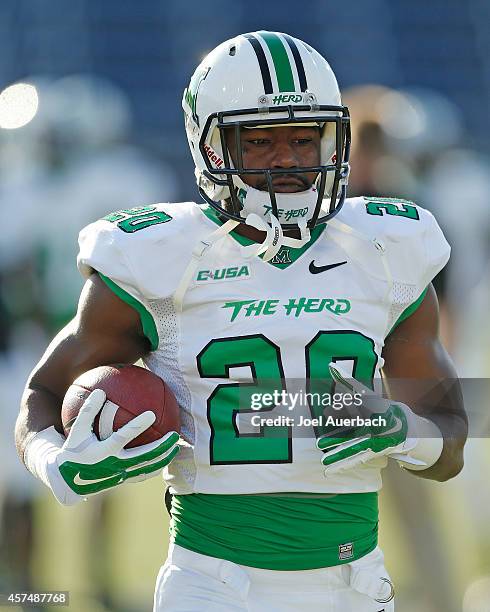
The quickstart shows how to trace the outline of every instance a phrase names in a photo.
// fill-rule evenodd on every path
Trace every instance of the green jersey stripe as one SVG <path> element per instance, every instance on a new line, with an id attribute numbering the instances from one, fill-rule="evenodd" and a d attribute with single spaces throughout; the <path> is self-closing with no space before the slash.
<path id="1" fill-rule="evenodd" d="M 121 299 L 139 313 L 143 331 L 143 332 L 150 342 L 151 350 L 154 351 L 159 347 L 159 338 L 154 319 L 144 305 L 109 278 L 98 271 L 99 276 L 108 287 Z"/>
<path id="2" fill-rule="evenodd" d="M 262 31 L 258 33 L 265 42 L 272 57 L 279 89 L 280 92 L 291 92 L 295 91 L 294 78 L 290 60 L 283 42 L 280 37 L 274 33 Z"/>
<path id="3" fill-rule="evenodd" d="M 387 335 L 387 338 L 396 328 L 396 327 L 415 312 L 418 309 L 426 295 L 429 287 L 426 287 L 420 296 L 410 305 L 403 311 L 391 328 Z"/>
<path id="4" fill-rule="evenodd" d="M 322 494 L 311 494 L 299 497 L 296 493 L 284 493 L 276 495 L 245 495 L 201 494 L 173 495 L 171 512 L 172 518 L 170 531 L 172 540 L 178 545 L 201 554 L 252 567 L 281 571 L 309 570 L 349 563 L 367 554 L 376 548 L 378 539 L 378 495 L 375 491 L 366 493 Z"/>

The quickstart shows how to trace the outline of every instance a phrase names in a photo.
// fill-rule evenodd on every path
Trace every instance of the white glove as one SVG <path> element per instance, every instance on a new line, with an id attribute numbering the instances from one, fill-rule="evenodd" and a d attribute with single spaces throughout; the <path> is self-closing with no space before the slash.
<path id="1" fill-rule="evenodd" d="M 345 430 L 332 430 L 318 439 L 317 447 L 324 452 L 322 463 L 326 468 L 325 475 L 352 468 L 382 456 L 387 456 L 398 460 L 404 467 L 414 470 L 426 469 L 435 463 L 442 453 L 443 441 L 439 428 L 431 421 L 415 414 L 406 404 L 381 397 L 351 377 L 344 371 L 339 363 L 330 363 L 329 368 L 333 379 L 344 386 L 350 392 L 354 391 L 362 395 L 362 418 L 377 419 L 381 424 L 355 426 Z"/>
<path id="2" fill-rule="evenodd" d="M 128 450 L 123 447 L 152 425 L 156 417 L 151 410 L 139 415 L 101 442 L 93 432 L 93 422 L 105 402 L 106 396 L 103 390 L 96 389 L 88 397 L 83 404 L 66 440 L 52 427 L 38 433 L 29 443 L 26 449 L 25 458 L 28 469 L 50 487 L 57 500 L 64 505 L 73 505 L 85 497 L 114 487 L 126 481 L 133 482 L 156 476 L 176 455 L 180 450 L 178 444 L 180 438 L 178 432 L 170 432 L 154 442 Z"/>

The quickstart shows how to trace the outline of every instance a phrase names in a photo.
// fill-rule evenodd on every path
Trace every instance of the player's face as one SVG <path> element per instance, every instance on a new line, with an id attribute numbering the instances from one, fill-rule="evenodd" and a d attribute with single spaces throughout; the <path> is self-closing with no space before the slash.
<path id="1" fill-rule="evenodd" d="M 288 169 L 293 168 L 318 166 L 320 162 L 320 129 L 316 127 L 280 126 L 282 127 L 241 129 L 241 149 L 244 169 L 258 169 L 263 168 L 284 169 L 284 173 L 273 175 L 273 187 L 276 192 L 287 193 L 303 191 L 309 189 L 316 178 L 317 173 L 287 173 Z M 249 175 L 241 175 L 243 182 L 259 190 L 267 190 L 267 182 L 264 174 Z M 237 155 L 235 132 L 231 129 L 227 134 L 227 143 L 233 162 L 237 166 Z"/>

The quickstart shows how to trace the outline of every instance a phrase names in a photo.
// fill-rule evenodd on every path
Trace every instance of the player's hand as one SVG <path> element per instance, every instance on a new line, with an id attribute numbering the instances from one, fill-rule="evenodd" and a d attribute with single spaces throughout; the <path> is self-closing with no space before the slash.
<path id="1" fill-rule="evenodd" d="M 407 405 L 380 397 L 371 390 L 341 371 L 339 364 L 330 363 L 329 368 L 332 376 L 336 382 L 341 384 L 350 392 L 361 393 L 363 400 L 361 418 L 373 420 L 374 424 L 355 427 L 332 430 L 318 439 L 317 447 L 324 452 L 321 463 L 326 467 L 325 474 L 327 475 L 355 467 L 379 457 L 386 456 L 407 459 L 406 454 L 416 445 L 416 439 L 412 438 L 415 422 L 417 417 Z M 409 459 L 413 463 L 417 460 Z"/>
<path id="2" fill-rule="evenodd" d="M 152 425 L 156 417 L 152 410 L 140 414 L 103 441 L 98 440 L 93 431 L 94 420 L 107 398 L 103 390 L 95 389 L 88 397 L 82 406 L 63 447 L 50 458 L 48 469 L 52 491 L 59 502 L 70 506 L 85 497 L 114 487 L 126 481 L 136 481 L 155 476 L 173 459 L 180 450 L 178 444 L 180 438 L 178 432 L 170 432 L 155 442 L 129 449 L 123 447 Z"/>

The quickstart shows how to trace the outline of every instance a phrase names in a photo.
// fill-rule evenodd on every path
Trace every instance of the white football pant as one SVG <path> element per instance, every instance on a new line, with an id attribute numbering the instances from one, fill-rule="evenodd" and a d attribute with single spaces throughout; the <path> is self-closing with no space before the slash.
<path id="1" fill-rule="evenodd" d="M 167 561 L 161 568 L 157 579 L 154 601 L 154 612 L 390 612 L 394 612 L 393 587 L 385 568 L 383 555 L 379 547 L 360 559 L 348 564 L 312 570 L 292 571 L 278 571 L 254 568 L 207 556 L 171 544 Z"/>

